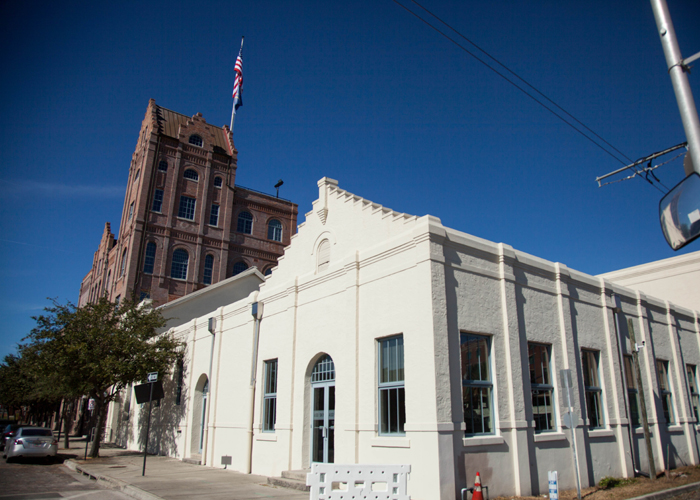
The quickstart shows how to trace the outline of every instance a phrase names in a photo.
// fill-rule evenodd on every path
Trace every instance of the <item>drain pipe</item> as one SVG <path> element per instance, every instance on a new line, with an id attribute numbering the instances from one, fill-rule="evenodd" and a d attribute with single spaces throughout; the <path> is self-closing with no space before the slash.
<path id="1" fill-rule="evenodd" d="M 247 429 L 248 431 L 247 442 L 248 458 L 245 473 L 250 474 L 252 470 L 253 436 L 253 428 L 254 424 L 256 377 L 259 337 L 260 331 L 260 325 L 263 315 L 263 303 L 257 301 L 252 303 L 251 313 L 254 318 L 254 333 L 251 363 L 251 375 L 249 391 L 249 417 Z"/>
<path id="2" fill-rule="evenodd" d="M 208 388 L 207 403 L 205 419 L 204 436 L 202 453 L 201 464 L 206 466 L 207 460 L 208 437 L 209 427 L 209 416 L 211 411 L 212 401 L 212 370 L 216 333 L 216 318 L 211 316 L 208 320 L 208 330 L 212 337 L 212 341 L 210 357 L 210 362 L 208 376 Z"/>

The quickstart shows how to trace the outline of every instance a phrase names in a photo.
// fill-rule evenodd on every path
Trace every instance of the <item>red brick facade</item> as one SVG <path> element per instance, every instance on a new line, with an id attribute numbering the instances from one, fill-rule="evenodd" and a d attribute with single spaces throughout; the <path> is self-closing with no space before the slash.
<path id="1" fill-rule="evenodd" d="M 135 151 L 132 158 L 118 239 L 112 234 L 110 224 L 106 225 L 90 271 L 82 281 L 78 305 L 82 305 L 104 294 L 114 301 L 133 294 L 136 299 L 150 297 L 157 306 L 204 287 L 206 282 L 216 283 L 233 275 L 235 269 L 256 266 L 263 274 L 270 271 L 296 231 L 298 208 L 294 203 L 235 185 L 237 154 L 228 126 L 221 128 L 207 124 L 200 112 L 191 118 L 158 106 L 150 99 Z M 239 217 L 244 211 L 250 215 L 239 229 Z M 173 253 L 181 259 L 173 266 Z M 212 265 L 205 271 L 208 256 Z M 211 214 L 218 210 L 218 217 Z"/>

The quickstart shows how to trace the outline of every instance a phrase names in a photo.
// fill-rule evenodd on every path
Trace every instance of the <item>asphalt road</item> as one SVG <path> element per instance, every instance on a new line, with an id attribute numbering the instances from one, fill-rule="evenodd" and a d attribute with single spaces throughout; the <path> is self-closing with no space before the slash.
<path id="1" fill-rule="evenodd" d="M 74 472 L 61 464 L 65 458 L 73 458 L 73 455 L 60 455 L 57 459 L 47 463 L 41 459 L 21 459 L 8 465 L 4 459 L 0 459 L 0 500 L 36 500 L 78 498 L 82 500 L 133 500 L 129 496 L 117 491 L 103 488 L 82 474 Z"/>

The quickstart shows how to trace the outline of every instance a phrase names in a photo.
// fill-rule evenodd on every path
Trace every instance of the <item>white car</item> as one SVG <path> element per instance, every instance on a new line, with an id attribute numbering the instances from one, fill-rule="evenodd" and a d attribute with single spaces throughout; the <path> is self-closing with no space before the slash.
<path id="1" fill-rule="evenodd" d="M 41 427 L 20 427 L 12 436 L 7 439 L 3 457 L 9 462 L 15 458 L 22 457 L 56 457 L 58 446 L 58 442 L 50 429 Z"/>

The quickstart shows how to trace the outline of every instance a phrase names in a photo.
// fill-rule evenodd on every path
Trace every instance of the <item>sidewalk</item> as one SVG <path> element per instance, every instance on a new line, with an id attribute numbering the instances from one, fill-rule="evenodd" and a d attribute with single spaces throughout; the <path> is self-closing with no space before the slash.
<path id="1" fill-rule="evenodd" d="M 267 485 L 265 476 L 252 475 L 221 469 L 189 464 L 173 458 L 149 455 L 147 458 L 145 476 L 142 476 L 143 454 L 118 448 L 105 447 L 100 449 L 100 458 L 84 460 L 84 440 L 72 440 L 70 449 L 59 449 L 59 455 L 78 457 L 65 459 L 64 465 L 89 476 L 108 487 L 117 489 L 130 496 L 142 500 L 181 500 L 195 498 L 204 500 L 213 499 L 241 500 L 258 499 L 309 500 L 309 493 Z"/>

